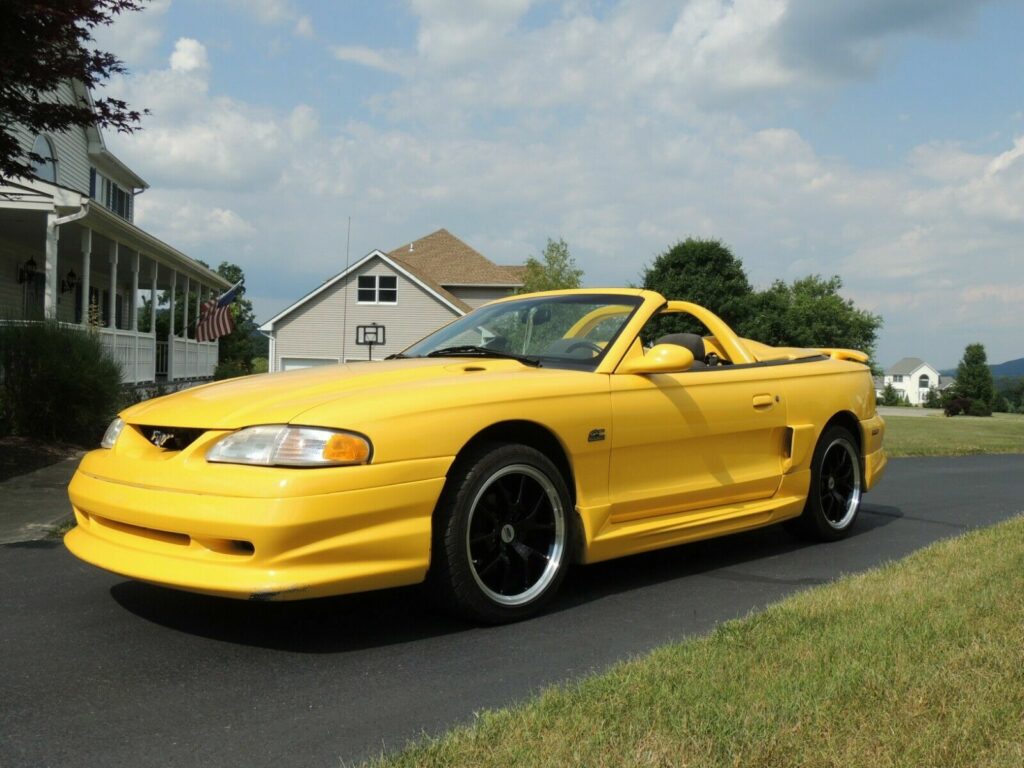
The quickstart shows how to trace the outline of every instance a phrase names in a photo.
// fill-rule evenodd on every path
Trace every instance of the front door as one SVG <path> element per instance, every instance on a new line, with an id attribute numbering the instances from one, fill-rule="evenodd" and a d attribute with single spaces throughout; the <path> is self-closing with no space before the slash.
<path id="1" fill-rule="evenodd" d="M 614 523 L 771 497 L 780 486 L 786 425 L 786 405 L 771 366 L 725 366 L 666 374 L 615 374 L 611 376 L 612 431 L 609 484 L 612 505 L 610 521 Z"/>

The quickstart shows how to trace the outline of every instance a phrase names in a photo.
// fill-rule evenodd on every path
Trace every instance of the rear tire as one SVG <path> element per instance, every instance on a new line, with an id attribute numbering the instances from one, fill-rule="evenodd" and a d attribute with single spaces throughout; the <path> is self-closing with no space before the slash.
<path id="1" fill-rule="evenodd" d="M 847 536 L 856 520 L 863 492 L 863 474 L 856 440 L 849 430 L 834 424 L 823 432 L 816 446 L 812 460 L 811 480 L 803 513 L 786 527 L 802 537 L 823 541 L 835 541 Z"/>
<path id="2" fill-rule="evenodd" d="M 434 517 L 433 556 L 430 578 L 434 591 L 448 608 L 476 622 L 496 624 L 520 620 L 538 612 L 555 595 L 568 567 L 572 520 L 570 497 L 562 474 L 544 454 L 530 447 L 516 444 L 487 444 L 458 462 L 452 471 Z"/>

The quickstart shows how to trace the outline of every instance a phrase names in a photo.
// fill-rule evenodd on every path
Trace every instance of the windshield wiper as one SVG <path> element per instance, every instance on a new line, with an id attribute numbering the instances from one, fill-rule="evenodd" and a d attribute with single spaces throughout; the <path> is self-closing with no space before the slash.
<path id="1" fill-rule="evenodd" d="M 435 350 L 427 354 L 426 357 L 484 357 L 516 360 L 526 365 L 540 367 L 541 363 L 537 358 L 505 352 L 485 347 L 473 345 L 459 345 Z"/>
<path id="2" fill-rule="evenodd" d="M 384 358 L 385 360 L 400 359 L 406 359 L 409 357 L 402 353 L 396 353 L 389 355 Z"/>

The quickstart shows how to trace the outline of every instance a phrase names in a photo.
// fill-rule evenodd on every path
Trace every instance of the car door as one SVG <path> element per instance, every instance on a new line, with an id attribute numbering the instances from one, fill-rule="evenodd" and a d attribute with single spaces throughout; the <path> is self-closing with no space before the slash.
<path id="1" fill-rule="evenodd" d="M 609 482 L 611 523 L 733 504 L 771 497 L 780 486 L 786 425 L 786 404 L 778 381 L 772 375 L 772 366 L 753 365 L 704 368 L 678 373 L 611 375 L 611 402 L 612 420 Z"/>

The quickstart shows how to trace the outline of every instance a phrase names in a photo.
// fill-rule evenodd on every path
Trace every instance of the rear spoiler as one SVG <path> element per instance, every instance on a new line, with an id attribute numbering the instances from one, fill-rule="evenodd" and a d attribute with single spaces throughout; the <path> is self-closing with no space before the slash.
<path id="1" fill-rule="evenodd" d="M 821 348 L 823 349 L 817 350 L 835 360 L 846 360 L 853 361 L 864 364 L 867 364 L 869 360 L 869 355 L 863 352 L 858 350 L 839 348 Z"/>

